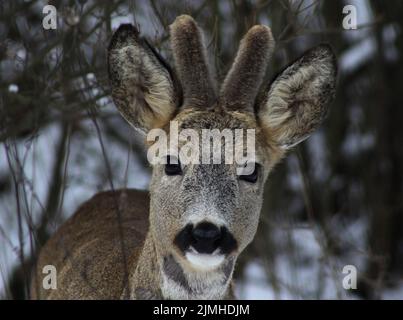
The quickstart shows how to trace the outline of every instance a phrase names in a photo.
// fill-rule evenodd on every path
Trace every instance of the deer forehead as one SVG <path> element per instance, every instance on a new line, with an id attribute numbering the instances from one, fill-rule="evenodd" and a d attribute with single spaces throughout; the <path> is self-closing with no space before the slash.
<path id="1" fill-rule="evenodd" d="M 210 137 L 214 142 L 211 146 L 216 147 L 216 138 L 220 137 L 224 138 L 219 145 L 222 149 L 222 156 L 224 157 L 225 150 L 233 150 L 233 157 L 239 157 L 252 155 L 256 157 L 252 162 L 257 162 L 265 165 L 267 160 L 276 160 L 276 144 L 270 145 L 270 139 L 267 138 L 265 130 L 260 127 L 256 118 L 255 114 L 247 112 L 227 111 L 217 108 L 212 108 L 202 111 L 197 109 L 187 108 L 178 113 L 173 119 L 155 128 L 161 129 L 165 132 L 169 146 L 177 150 L 185 144 L 197 143 L 201 152 L 203 147 L 210 142 Z M 184 137 L 195 134 L 198 138 L 188 140 Z M 211 148 L 208 153 L 212 155 L 216 149 Z M 150 145 L 156 140 L 152 139 L 152 141 L 148 141 Z"/>

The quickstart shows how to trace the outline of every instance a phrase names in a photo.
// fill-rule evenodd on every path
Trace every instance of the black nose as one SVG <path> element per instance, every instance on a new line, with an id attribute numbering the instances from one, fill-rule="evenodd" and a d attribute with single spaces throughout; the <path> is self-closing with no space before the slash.
<path id="1" fill-rule="evenodd" d="M 198 241 L 213 241 L 217 240 L 220 236 L 221 232 L 219 228 L 214 225 L 210 223 L 202 223 L 198 225 L 192 230 L 192 236 Z"/>
<path id="2" fill-rule="evenodd" d="M 174 240 L 175 245 L 185 254 L 189 249 L 191 247 L 199 253 L 211 254 L 218 248 L 220 254 L 228 254 L 236 249 L 238 245 L 236 240 L 231 233 L 225 226 L 221 226 L 220 228 L 209 222 L 201 222 L 195 226 L 192 224 L 187 224 L 176 236 Z"/>
<path id="3" fill-rule="evenodd" d="M 215 251 L 219 246 L 222 234 L 220 229 L 212 223 L 207 222 L 203 222 L 195 226 L 191 232 L 192 241 L 191 239 L 191 245 L 197 252 L 201 253 L 205 253 L 209 254 Z"/>

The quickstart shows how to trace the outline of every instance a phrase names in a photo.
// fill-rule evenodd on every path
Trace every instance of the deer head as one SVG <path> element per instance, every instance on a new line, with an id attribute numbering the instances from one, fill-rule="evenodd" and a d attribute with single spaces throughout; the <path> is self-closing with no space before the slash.
<path id="1" fill-rule="evenodd" d="M 175 121 L 180 130 L 192 129 L 201 135 L 203 129 L 233 130 L 240 129 L 254 129 L 255 146 L 253 155 L 242 164 L 236 163 L 207 164 L 203 163 L 184 164 L 180 154 L 173 156 L 169 147 L 166 153 L 158 155 L 167 160 L 165 164 L 154 164 L 150 188 L 150 232 L 161 265 L 163 286 L 168 288 L 170 282 L 177 286 L 176 292 L 182 291 L 179 274 L 188 281 L 196 279 L 190 286 L 207 289 L 200 281 L 215 273 L 214 281 L 222 284 L 215 298 L 225 294 L 237 256 L 253 239 L 257 229 L 262 202 L 264 184 L 272 168 L 285 155 L 288 150 L 308 137 L 319 125 L 326 115 L 329 103 L 334 98 L 336 77 L 336 59 L 330 47 L 322 44 L 312 49 L 287 67 L 269 84 L 262 84 L 268 62 L 274 49 L 274 41 L 270 28 L 260 25 L 252 27 L 243 38 L 233 64 L 219 90 L 216 87 L 207 61 L 202 32 L 191 17 L 182 14 L 170 27 L 171 44 L 175 65 L 172 69 L 132 25 L 122 25 L 115 33 L 109 47 L 108 64 L 114 102 L 122 115 L 133 127 L 145 133 L 157 128 L 165 132 L 168 138 L 173 135 L 170 122 Z M 239 173 L 238 168 L 252 163 L 253 170 Z M 245 142 L 244 136 L 240 141 L 231 140 L 235 145 Z M 178 140 L 179 148 L 189 142 Z M 179 297 L 165 289 L 171 297 Z"/>

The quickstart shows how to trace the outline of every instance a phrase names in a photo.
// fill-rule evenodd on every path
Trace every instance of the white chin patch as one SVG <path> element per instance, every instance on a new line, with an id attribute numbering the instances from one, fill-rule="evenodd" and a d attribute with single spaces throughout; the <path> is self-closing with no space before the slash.
<path id="1" fill-rule="evenodd" d="M 185 255 L 187 260 L 196 268 L 203 271 L 206 271 L 214 269 L 220 265 L 221 265 L 225 258 L 226 257 L 222 254 L 207 254 L 197 253 L 197 252 L 193 250 L 188 252 Z"/>

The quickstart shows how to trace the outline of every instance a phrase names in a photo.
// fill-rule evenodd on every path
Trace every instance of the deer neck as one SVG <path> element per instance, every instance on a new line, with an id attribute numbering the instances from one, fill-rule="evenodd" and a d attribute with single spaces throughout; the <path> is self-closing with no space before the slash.
<path id="1" fill-rule="evenodd" d="M 228 261 L 222 267 L 212 271 L 195 271 L 179 262 L 180 258 L 176 257 L 172 254 L 159 252 L 156 245 L 152 232 L 149 230 L 138 260 L 137 266 L 129 278 L 131 299 L 232 299 L 233 295 L 231 285 L 232 274 L 235 258 Z"/>
<path id="2" fill-rule="evenodd" d="M 143 300 L 154 299 L 163 299 L 159 284 L 160 282 L 160 271 L 158 255 L 155 246 L 155 242 L 153 241 L 153 237 L 150 231 L 148 231 L 144 244 L 137 261 L 136 265 L 129 276 L 129 281 L 130 299 L 139 299 Z"/>

